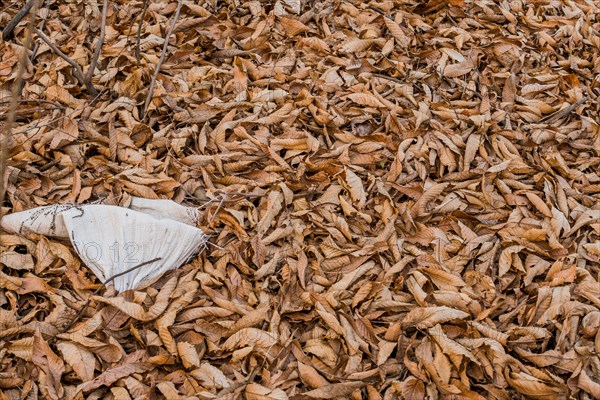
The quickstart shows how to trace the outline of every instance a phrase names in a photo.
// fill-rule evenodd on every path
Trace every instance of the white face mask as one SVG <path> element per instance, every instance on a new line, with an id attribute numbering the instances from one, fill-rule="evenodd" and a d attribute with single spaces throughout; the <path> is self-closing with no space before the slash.
<path id="1" fill-rule="evenodd" d="M 2 227 L 9 232 L 20 233 L 31 231 L 43 235 L 70 240 L 76 252 L 92 272 L 104 283 L 109 282 L 118 292 L 149 285 L 169 270 L 180 267 L 194 255 L 206 244 L 208 237 L 194 225 L 199 215 L 197 210 L 179 205 L 169 200 L 153 200 L 134 198 L 129 208 L 97 204 L 79 206 L 75 205 L 51 205 L 8 215 L 2 219 Z"/>

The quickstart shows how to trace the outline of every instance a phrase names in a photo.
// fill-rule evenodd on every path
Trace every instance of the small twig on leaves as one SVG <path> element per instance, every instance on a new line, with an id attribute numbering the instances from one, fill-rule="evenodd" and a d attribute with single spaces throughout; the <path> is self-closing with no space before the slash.
<path id="1" fill-rule="evenodd" d="M 12 86 L 12 91 L 5 126 L 5 130 L 0 138 L 0 207 L 4 204 L 5 192 L 6 164 L 8 157 L 13 124 L 15 120 L 17 107 L 19 102 L 19 98 L 21 94 L 22 82 L 28 60 L 27 50 L 31 46 L 32 40 L 32 33 L 34 26 L 34 22 L 37 12 L 37 1 L 33 1 L 28 11 L 34 6 L 28 25 L 24 45 L 18 61 L 18 65 L 16 73 L 16 78 Z M 0 219 L 2 218 L 1 207 L 0 209 Z M 0 227 L 0 233 L 3 231 Z"/>
<path id="2" fill-rule="evenodd" d="M 141 38 L 141 33 L 143 24 L 147 10 L 149 2 L 149 0 L 145 0 L 144 3 L 139 22 L 138 27 L 136 43 L 135 56 L 138 64 L 138 66 L 141 60 L 140 50 Z"/>
<path id="3" fill-rule="evenodd" d="M 86 83 L 93 87 L 92 84 L 92 79 L 101 51 L 104 42 L 105 36 L 106 25 L 108 6 L 108 0 L 104 0 L 103 4 L 102 17 L 100 37 L 98 39 L 94 53 L 89 67 L 87 73 L 85 77 Z"/>
<path id="4" fill-rule="evenodd" d="M 548 124 L 556 120 L 566 116 L 569 114 L 579 106 L 588 100 L 587 96 L 582 97 L 582 98 L 571 105 L 548 116 L 539 121 L 539 123 L 543 123 Z"/>
<path id="5" fill-rule="evenodd" d="M 18 103 L 22 104 L 23 103 L 35 102 L 36 103 L 43 103 L 50 104 L 56 108 L 58 108 L 65 109 L 66 107 L 54 101 L 43 99 L 20 99 L 19 98 Z M 10 103 L 10 100 L 8 100 L 0 99 L 0 104 L 9 103 Z"/>
<path id="6" fill-rule="evenodd" d="M 216 210 L 214 214 L 212 216 L 208 223 L 211 225 L 218 214 L 222 206 L 225 201 L 225 198 L 222 198 L 218 205 Z"/>
<path id="7" fill-rule="evenodd" d="M 155 69 L 150 85 L 144 106 L 142 114 L 145 115 L 152 98 L 155 84 L 162 65 L 166 56 L 167 51 L 169 43 L 169 39 L 174 29 L 180 13 L 182 5 L 182 0 L 178 0 L 177 8 L 166 36 L 162 51 L 161 56 Z"/>
<path id="8" fill-rule="evenodd" d="M 34 46 L 29 59 L 32 64 L 37 54 L 38 49 L 39 51 L 39 43 L 37 42 L 35 42 Z M 46 20 L 47 19 L 43 19 L 40 25 L 40 30 L 42 30 L 45 28 Z"/>
<path id="9" fill-rule="evenodd" d="M 370 5 L 366 7 L 380 14 L 381 15 L 386 16 L 386 14 L 383 10 L 378 7 L 371 5 Z"/>
<path id="10" fill-rule="evenodd" d="M 81 317 L 91 302 L 91 297 L 97 295 L 104 288 L 115 279 L 126 274 L 142 267 L 149 264 L 162 259 L 161 257 L 157 257 L 151 260 L 143 262 L 113 276 L 107 280 L 98 288 L 94 292 L 88 299 L 84 305 L 80 309 L 73 320 L 69 324 L 63 332 L 68 332 Z"/>
<path id="11" fill-rule="evenodd" d="M 66 114 L 53 119 L 42 124 L 30 126 L 21 130 L 12 133 L 12 135 L 22 134 L 35 129 L 38 129 L 38 132 L 29 137 L 29 138 L 20 144 L 21 146 L 33 139 L 40 133 L 43 132 L 41 128 L 48 126 L 56 122 L 69 117 L 79 112 L 86 106 L 90 106 L 94 104 L 100 97 L 105 91 L 101 91 L 88 103 L 84 103 L 84 105 L 81 105 L 67 113 Z M 65 131 L 62 130 L 60 131 L 76 139 L 77 137 L 72 135 Z M 57 127 L 53 129 L 58 129 Z"/>
<path id="12" fill-rule="evenodd" d="M 97 92 L 90 82 L 86 81 L 82 70 L 79 64 L 65 54 L 40 30 L 36 29 L 38 36 L 58 55 L 62 58 L 73 67 L 73 75 L 81 82 L 79 83 L 85 84 L 88 93 L 93 94 L 97 94 Z"/>
<path id="13" fill-rule="evenodd" d="M 225 250 L 225 248 L 218 245 L 209 241 L 205 242 L 209 245 L 210 245 L 220 250 Z M 206 245 L 205 248 L 207 247 Z"/>
<path id="14" fill-rule="evenodd" d="M 2 32 L 2 39 L 6 41 L 11 35 L 14 29 L 25 16 L 31 9 L 36 2 L 36 0 L 29 0 L 25 5 L 8 23 Z"/>

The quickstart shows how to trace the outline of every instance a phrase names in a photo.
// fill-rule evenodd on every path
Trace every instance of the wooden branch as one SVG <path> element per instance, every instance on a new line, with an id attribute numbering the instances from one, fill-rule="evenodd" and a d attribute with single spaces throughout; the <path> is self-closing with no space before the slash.
<path id="1" fill-rule="evenodd" d="M 34 60 L 37 55 L 37 52 L 39 49 L 40 44 L 37 42 L 35 42 L 34 46 L 29 59 L 32 64 Z M 45 27 L 46 23 L 46 19 L 43 19 L 40 25 L 40 30 L 43 30 Z"/>
<path id="2" fill-rule="evenodd" d="M 144 106 L 142 114 L 145 115 L 147 111 L 149 105 L 152 99 L 153 92 L 157 77 L 160 71 L 162 65 L 166 56 L 167 51 L 169 43 L 169 39 L 174 29 L 180 13 L 182 5 L 182 0 L 178 0 L 177 8 L 166 36 L 162 51 L 161 56 L 155 69 L 154 73 L 148 92 Z"/>
<path id="3" fill-rule="evenodd" d="M 582 97 L 582 98 L 571 105 L 548 116 L 539 121 L 539 123 L 543 123 L 548 124 L 556 120 L 566 116 L 569 114 L 579 106 L 588 100 L 587 96 Z"/>
<path id="4" fill-rule="evenodd" d="M 44 127 L 49 126 L 56 122 L 69 117 L 79 111 L 84 107 L 93 105 L 104 92 L 105 91 L 101 91 L 88 103 L 78 106 L 74 109 L 67 113 L 63 115 L 41 124 L 37 125 L 31 125 L 15 132 L 14 131 L 14 135 L 24 133 L 32 130 L 39 129 Z M 23 142 L 19 144 L 22 145 L 33 139 L 41 131 L 37 131 L 39 132 L 34 134 Z"/>
<path id="5" fill-rule="evenodd" d="M 57 102 L 49 100 L 43 99 L 35 99 L 31 98 L 33 99 L 22 99 L 18 100 L 18 103 L 27 103 L 31 102 L 40 103 L 45 103 L 50 104 L 57 108 L 65 109 L 66 107 Z M 10 103 L 10 100 L 6 101 L 7 100 L 0 100 L 0 103 Z"/>
<path id="6" fill-rule="evenodd" d="M 93 94 L 97 94 L 97 92 L 93 86 L 85 79 L 83 72 L 79 64 L 65 54 L 40 30 L 36 28 L 36 32 L 41 39 L 58 55 L 62 58 L 73 67 L 73 74 L 78 81 L 86 86 L 88 93 Z"/>
<path id="7" fill-rule="evenodd" d="M 136 43 L 135 56 L 138 64 L 138 66 L 141 60 L 140 50 L 141 38 L 141 33 L 143 22 L 144 21 L 148 6 L 149 2 L 149 0 L 145 0 L 144 3 L 140 19 L 138 26 L 137 36 Z"/>
<path id="8" fill-rule="evenodd" d="M 21 10 L 11 19 L 2 32 L 2 39 L 5 41 L 10 37 L 14 29 L 19 23 L 28 13 L 31 9 L 37 0 L 29 0 Z"/>
<path id="9" fill-rule="evenodd" d="M 86 83 L 93 87 L 92 80 L 101 51 L 104 42 L 105 36 L 106 25 L 107 15 L 108 6 L 109 6 L 108 0 L 104 0 L 103 5 L 102 17 L 101 28 L 100 36 L 96 45 L 95 51 L 86 75 L 85 77 Z"/>

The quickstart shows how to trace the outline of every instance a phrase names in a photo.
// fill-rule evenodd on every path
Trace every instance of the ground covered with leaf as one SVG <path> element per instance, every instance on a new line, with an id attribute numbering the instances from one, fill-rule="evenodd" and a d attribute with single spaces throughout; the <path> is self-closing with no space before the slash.
<path id="1" fill-rule="evenodd" d="M 27 54 L 28 16 L 0 44 L 1 110 L 8 116 L 12 90 L 18 82 L 20 54 L 26 62 L 6 155 L 3 214 L 47 204 L 100 202 L 127 205 L 131 197 L 164 198 L 199 207 L 212 243 L 201 255 L 147 289 L 118 294 L 103 288 L 67 243 L 33 235 L 0 235 L 0 399 L 504 399 L 599 399 L 600 387 L 600 6 L 594 0 L 432 1 L 283 0 L 275 1 L 107 1 L 106 26 L 102 27 L 103 2 L 40 1 Z M 16 0 L 0 9 L 0 25 L 5 26 L 26 3 Z M 89 68 L 103 32 L 98 64 Z"/>

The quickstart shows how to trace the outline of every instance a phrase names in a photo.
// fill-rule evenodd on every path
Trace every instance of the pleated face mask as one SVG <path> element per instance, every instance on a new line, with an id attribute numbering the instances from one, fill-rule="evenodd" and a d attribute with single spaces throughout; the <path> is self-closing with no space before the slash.
<path id="1" fill-rule="evenodd" d="M 198 217 L 197 210 L 179 205 L 169 200 L 134 199 L 129 208 L 98 204 L 88 205 L 51 205 L 8 215 L 2 219 L 2 227 L 9 232 L 20 233 L 31 231 L 43 235 L 70 240 L 75 250 L 87 267 L 104 283 L 108 283 L 114 286 L 117 292 L 145 287 L 157 280 L 167 271 L 179 267 L 200 251 L 207 241 L 207 234 L 193 225 Z"/>

